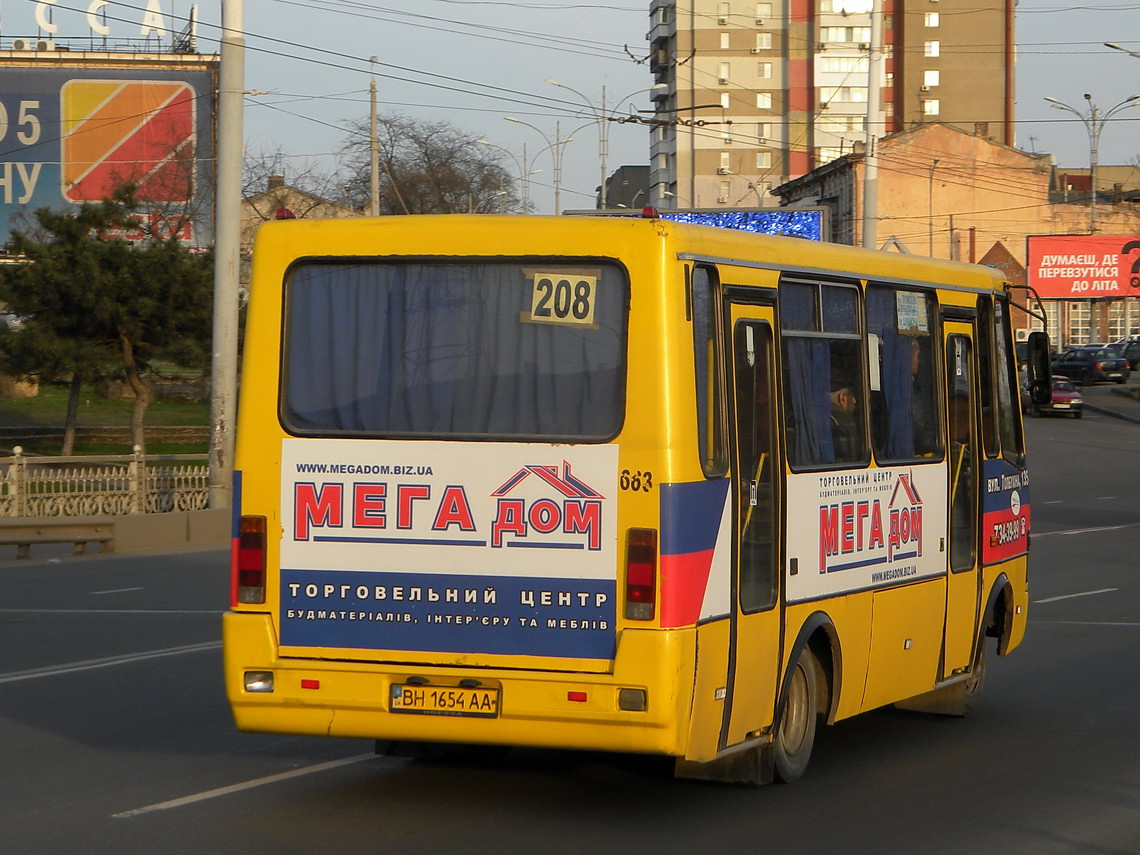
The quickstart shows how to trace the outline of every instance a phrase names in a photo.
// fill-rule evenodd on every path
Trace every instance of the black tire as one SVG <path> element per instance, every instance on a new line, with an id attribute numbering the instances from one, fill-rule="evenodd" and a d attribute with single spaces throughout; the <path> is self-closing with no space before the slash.
<path id="1" fill-rule="evenodd" d="M 986 671 L 986 645 L 987 639 L 983 637 L 970 674 L 965 683 L 965 692 L 962 715 L 967 716 L 975 712 L 979 706 L 985 683 Z"/>
<path id="2" fill-rule="evenodd" d="M 1123 377 L 1122 377 L 1118 379 L 1114 382 L 1119 385 L 1123 384 L 1127 382 L 1127 378 Z"/>
<path id="3" fill-rule="evenodd" d="M 780 719 L 775 731 L 773 746 L 775 780 L 786 783 L 799 779 L 806 771 L 814 741 L 819 709 L 819 664 L 810 649 L 805 648 L 792 670 L 787 683 L 786 696 L 782 699 Z"/>
<path id="4" fill-rule="evenodd" d="M 1086 386 L 1091 386 L 1095 381 L 1095 373 L 1091 370 L 1087 370 L 1082 374 L 1081 385 Z"/>
<path id="5" fill-rule="evenodd" d="M 1084 411 L 1077 411 L 1073 414 L 1074 418 L 1078 419 L 1082 418 L 1083 412 Z"/>

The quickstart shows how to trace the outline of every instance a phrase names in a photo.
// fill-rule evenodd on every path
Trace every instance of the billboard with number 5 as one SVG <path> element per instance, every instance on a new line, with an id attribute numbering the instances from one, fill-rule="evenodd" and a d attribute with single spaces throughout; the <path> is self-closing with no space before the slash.
<path id="1" fill-rule="evenodd" d="M 23 58 L 0 62 L 5 84 L 0 92 L 0 240 L 6 241 L 12 230 L 27 228 L 37 208 L 72 209 L 83 202 L 99 202 L 124 184 L 134 184 L 149 224 L 194 246 L 212 242 L 212 200 L 216 64 L 211 57 L 181 57 L 175 61 L 135 60 L 118 54 L 115 62 L 78 62 L 68 67 L 35 64 Z"/>

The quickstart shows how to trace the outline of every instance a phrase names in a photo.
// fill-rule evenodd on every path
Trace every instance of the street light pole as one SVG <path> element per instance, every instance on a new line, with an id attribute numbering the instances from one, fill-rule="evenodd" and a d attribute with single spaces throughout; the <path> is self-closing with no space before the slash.
<path id="1" fill-rule="evenodd" d="M 551 85 L 568 90 L 581 98 L 598 124 L 600 176 L 598 206 L 604 210 L 607 206 L 607 168 L 609 125 L 611 119 L 607 105 L 607 95 L 605 85 L 601 89 L 601 103 L 600 108 L 593 103 L 590 98 L 578 90 L 572 87 L 553 79 L 548 78 L 544 81 Z M 614 104 L 615 108 L 619 107 L 627 100 L 639 94 L 650 91 L 652 89 L 641 89 L 624 96 Z"/>
<path id="2" fill-rule="evenodd" d="M 1118 44 L 1114 43 L 1104 42 L 1104 46 L 1123 52 L 1135 58 L 1140 59 L 1140 53 L 1126 49 Z"/>
<path id="3" fill-rule="evenodd" d="M 1097 232 L 1097 172 L 1100 135 L 1109 119 L 1122 110 L 1140 105 L 1140 95 L 1133 95 L 1120 102 L 1102 114 L 1090 95 L 1086 93 L 1084 97 L 1090 106 L 1087 115 L 1071 106 L 1051 97 L 1045 97 L 1046 101 L 1050 102 L 1053 108 L 1063 110 L 1074 114 L 1081 120 L 1088 134 L 1090 149 L 1090 183 L 1091 187 L 1090 206 L 1090 234 Z"/>
<path id="4" fill-rule="evenodd" d="M 529 213 L 529 179 L 531 175 L 538 174 L 541 170 L 528 171 L 528 167 L 525 142 L 523 146 L 523 152 L 522 161 L 508 149 L 484 139 L 477 139 L 476 143 L 497 149 L 507 154 L 514 162 L 519 171 L 519 179 L 522 184 L 522 196 L 523 214 Z M 502 199 L 500 207 L 502 208 Z"/>
<path id="5" fill-rule="evenodd" d="M 572 141 L 572 137 L 563 140 L 559 140 L 559 123 L 556 122 L 555 140 L 552 142 L 548 136 L 537 126 L 508 115 L 504 120 L 523 125 L 532 129 L 539 133 L 547 143 L 546 147 L 537 152 L 532 159 L 532 163 L 539 155 L 548 150 L 552 152 L 554 184 L 554 215 L 560 214 L 560 194 L 563 147 Z M 525 164 L 525 145 L 524 147 L 524 166 Z"/>

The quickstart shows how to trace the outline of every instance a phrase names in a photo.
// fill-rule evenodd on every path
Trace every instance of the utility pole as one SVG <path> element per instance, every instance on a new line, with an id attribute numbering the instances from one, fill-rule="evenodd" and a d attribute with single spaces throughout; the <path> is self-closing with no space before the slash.
<path id="1" fill-rule="evenodd" d="M 379 149 L 377 97 L 377 88 L 373 66 L 378 57 L 372 56 L 369 62 L 373 64 L 370 85 L 370 214 L 375 217 L 380 215 Z"/>
<path id="2" fill-rule="evenodd" d="M 211 434 L 209 457 L 209 508 L 229 508 L 232 504 L 232 484 L 234 461 L 237 387 L 240 248 L 241 180 L 243 133 L 244 65 L 243 0 L 222 0 L 222 27 L 219 74 L 215 227 L 215 270 L 212 349 Z"/>
<path id="3" fill-rule="evenodd" d="M 881 121 L 882 40 L 882 0 L 873 0 L 871 10 L 871 40 L 868 53 L 868 99 L 865 129 L 862 223 L 861 246 L 870 249 L 877 249 L 877 220 L 878 190 L 877 143 Z"/>

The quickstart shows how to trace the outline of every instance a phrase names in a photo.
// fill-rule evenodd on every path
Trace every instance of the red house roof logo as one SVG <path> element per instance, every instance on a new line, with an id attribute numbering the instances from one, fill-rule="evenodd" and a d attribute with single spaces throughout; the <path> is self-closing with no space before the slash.
<path id="1" fill-rule="evenodd" d="M 500 497 L 508 495 L 517 487 L 533 475 L 553 488 L 567 498 L 604 498 L 601 494 L 573 475 L 570 463 L 563 460 L 561 476 L 556 466 L 527 465 L 523 467 L 497 489 L 491 493 L 491 497 Z"/>

